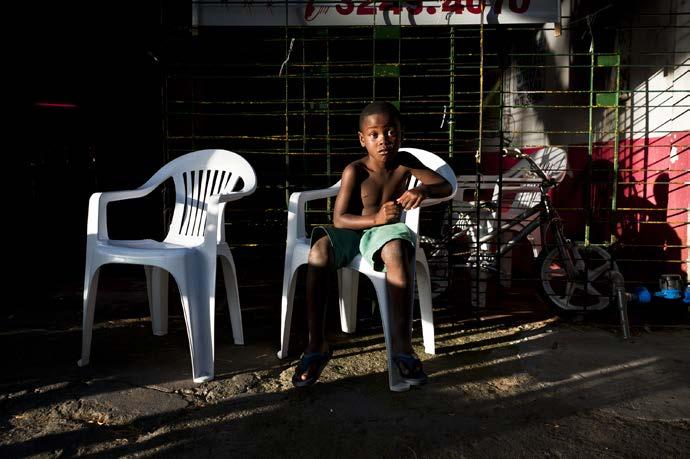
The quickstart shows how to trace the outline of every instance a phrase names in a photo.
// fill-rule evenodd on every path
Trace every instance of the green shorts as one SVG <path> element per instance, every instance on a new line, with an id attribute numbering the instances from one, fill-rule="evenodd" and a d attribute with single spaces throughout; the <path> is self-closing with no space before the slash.
<path id="1" fill-rule="evenodd" d="M 362 231 L 323 226 L 315 227 L 312 232 L 312 244 L 324 234 L 328 236 L 333 248 L 334 258 L 334 264 L 337 269 L 347 266 L 360 252 L 363 258 L 373 266 L 376 271 L 386 272 L 385 266 L 380 256 L 380 251 L 387 242 L 397 239 L 408 241 L 414 249 L 416 242 L 415 234 L 403 223 L 395 223 L 375 227 Z"/>

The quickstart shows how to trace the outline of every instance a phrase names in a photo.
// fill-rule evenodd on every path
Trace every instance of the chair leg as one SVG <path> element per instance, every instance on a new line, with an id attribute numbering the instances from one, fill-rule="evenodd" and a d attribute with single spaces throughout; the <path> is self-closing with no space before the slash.
<path id="1" fill-rule="evenodd" d="M 531 244 L 533 255 L 535 259 L 538 257 L 541 250 L 543 244 L 542 239 L 541 230 L 538 226 L 527 238 Z"/>
<path id="2" fill-rule="evenodd" d="M 512 285 L 512 251 L 500 258 L 501 270 L 499 275 L 501 286 L 509 289 Z M 513 234 L 510 232 L 506 232 L 501 235 L 501 245 L 503 246 L 507 244 L 512 238 Z"/>
<path id="3" fill-rule="evenodd" d="M 243 345 L 244 343 L 242 320 L 236 272 L 234 261 L 230 249 L 226 246 L 219 249 L 219 253 L 221 262 L 221 267 L 225 285 L 234 343 L 237 345 Z"/>
<path id="4" fill-rule="evenodd" d="M 195 383 L 199 383 L 213 380 L 214 376 L 214 320 L 215 298 L 215 269 L 198 263 L 187 267 L 185 275 L 176 278 L 180 292 L 183 312 L 189 341 L 192 366 L 193 379 Z"/>
<path id="5" fill-rule="evenodd" d="M 100 266 L 94 269 L 87 264 L 85 272 L 83 299 L 83 314 L 82 337 L 82 347 L 81 358 L 78 362 L 78 366 L 82 367 L 88 365 L 90 360 L 90 354 L 94 316 L 95 304 L 100 271 Z"/>
<path id="6" fill-rule="evenodd" d="M 477 271 L 476 267 L 470 267 L 471 279 L 471 283 L 470 287 L 471 293 L 471 303 L 473 307 L 480 308 L 485 308 L 486 306 L 487 286 L 490 276 L 488 272 L 481 268 Z"/>
<path id="7" fill-rule="evenodd" d="M 418 292 L 422 330 L 425 352 L 428 354 L 435 354 L 435 335 L 433 319 L 432 298 L 430 275 L 426 262 L 416 261 L 416 281 Z"/>
<path id="8" fill-rule="evenodd" d="M 296 285 L 297 271 L 292 269 L 291 260 L 286 257 L 286 269 L 284 273 L 283 280 L 281 307 L 281 348 L 277 355 L 280 360 L 287 357 L 289 348 L 290 332 L 294 297 Z"/>
<path id="9" fill-rule="evenodd" d="M 401 392 L 409 390 L 410 384 L 403 382 L 401 378 L 398 370 L 392 358 L 392 342 L 390 334 L 391 328 L 388 300 L 388 292 L 385 278 L 371 278 L 373 284 L 376 292 L 380 310 L 384 332 L 384 336 L 386 348 L 388 372 L 389 376 L 389 386 L 391 391 L 397 392 Z"/>
<path id="10" fill-rule="evenodd" d="M 297 278 L 297 267 L 292 266 L 292 248 L 288 247 L 285 252 L 285 268 L 283 271 L 283 291 L 280 303 L 280 349 L 277 354 L 279 359 L 283 359 L 287 357 L 290 344 L 290 327 L 292 323 L 292 308 L 295 297 L 295 290 Z"/>
<path id="11" fill-rule="evenodd" d="M 347 268 L 343 268 L 338 271 L 339 299 L 341 326 L 342 331 L 346 333 L 354 333 L 356 330 L 357 308 L 357 302 L 359 275 L 358 271 Z"/>
<path id="12" fill-rule="evenodd" d="M 147 291 L 152 324 L 153 334 L 158 336 L 162 336 L 168 334 L 168 287 L 169 277 L 167 272 L 161 268 L 152 266 L 144 266 L 147 284 Z"/>

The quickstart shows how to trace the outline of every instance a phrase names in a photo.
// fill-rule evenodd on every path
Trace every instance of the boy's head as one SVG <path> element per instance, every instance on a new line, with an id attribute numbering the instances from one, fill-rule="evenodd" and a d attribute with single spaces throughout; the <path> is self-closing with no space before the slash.
<path id="1" fill-rule="evenodd" d="M 376 114 L 383 114 L 387 115 L 391 121 L 397 122 L 398 127 L 401 125 L 401 116 L 399 110 L 392 104 L 388 102 L 376 101 L 378 102 L 373 102 L 364 107 L 359 117 L 359 129 L 361 132 L 363 123 L 368 116 Z"/>
<path id="2" fill-rule="evenodd" d="M 369 156 L 385 162 L 390 160 L 397 155 L 398 149 L 400 145 L 402 135 L 401 130 L 400 113 L 395 106 L 387 102 L 373 102 L 365 107 L 360 114 L 359 123 L 359 131 L 358 133 L 361 146 L 365 148 Z"/>

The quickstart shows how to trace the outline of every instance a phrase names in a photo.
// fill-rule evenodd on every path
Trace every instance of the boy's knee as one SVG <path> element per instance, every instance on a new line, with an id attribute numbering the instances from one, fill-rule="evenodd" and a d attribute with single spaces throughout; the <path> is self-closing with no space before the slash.
<path id="1" fill-rule="evenodd" d="M 381 251 L 381 258 L 386 265 L 400 264 L 408 262 L 411 257 L 411 248 L 409 242 L 397 239 L 388 242 L 384 245 Z"/>
<path id="2" fill-rule="evenodd" d="M 331 259 L 331 246 L 330 241 L 328 237 L 324 236 L 318 240 L 313 244 L 309 253 L 308 261 L 309 265 L 320 267 L 325 267 L 329 266 Z"/>

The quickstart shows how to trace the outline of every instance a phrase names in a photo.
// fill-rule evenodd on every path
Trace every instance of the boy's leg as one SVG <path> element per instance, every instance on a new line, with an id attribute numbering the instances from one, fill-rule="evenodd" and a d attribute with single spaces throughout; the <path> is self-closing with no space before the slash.
<path id="1" fill-rule="evenodd" d="M 312 358 L 306 361 L 304 356 L 328 352 L 328 345 L 325 339 L 325 309 L 330 271 L 334 258 L 332 246 L 328 237 L 324 235 L 312 245 L 308 259 L 306 302 L 309 334 L 309 340 L 303 358 L 297 366 L 293 380 L 293 384 L 300 387 L 303 381 L 307 384 L 312 384 L 314 378 L 318 378 L 324 363 L 323 358 Z"/>
<path id="2" fill-rule="evenodd" d="M 309 341 L 305 352 L 309 353 L 316 352 L 326 352 L 328 348 L 325 338 L 325 313 L 331 265 L 333 265 L 333 250 L 329 238 L 325 235 L 313 244 L 309 254 L 306 287 L 306 300 L 309 335 Z"/>
<path id="3" fill-rule="evenodd" d="M 328 283 L 332 270 L 348 264 L 357 254 L 358 246 L 361 235 L 357 232 L 345 229 L 318 227 L 312 233 L 312 245 L 308 259 L 307 286 L 307 296 L 306 300 L 307 308 L 309 335 L 309 339 L 307 347 L 293 377 L 293 385 L 300 387 L 315 383 L 332 354 L 325 337 L 325 314 L 327 297 L 329 289 Z"/>
<path id="4" fill-rule="evenodd" d="M 390 301 L 391 341 L 393 354 L 413 354 L 411 339 L 411 311 L 413 299 L 413 248 L 408 241 L 396 239 L 386 243 L 381 250 L 380 255 L 386 267 L 386 278 Z"/>

